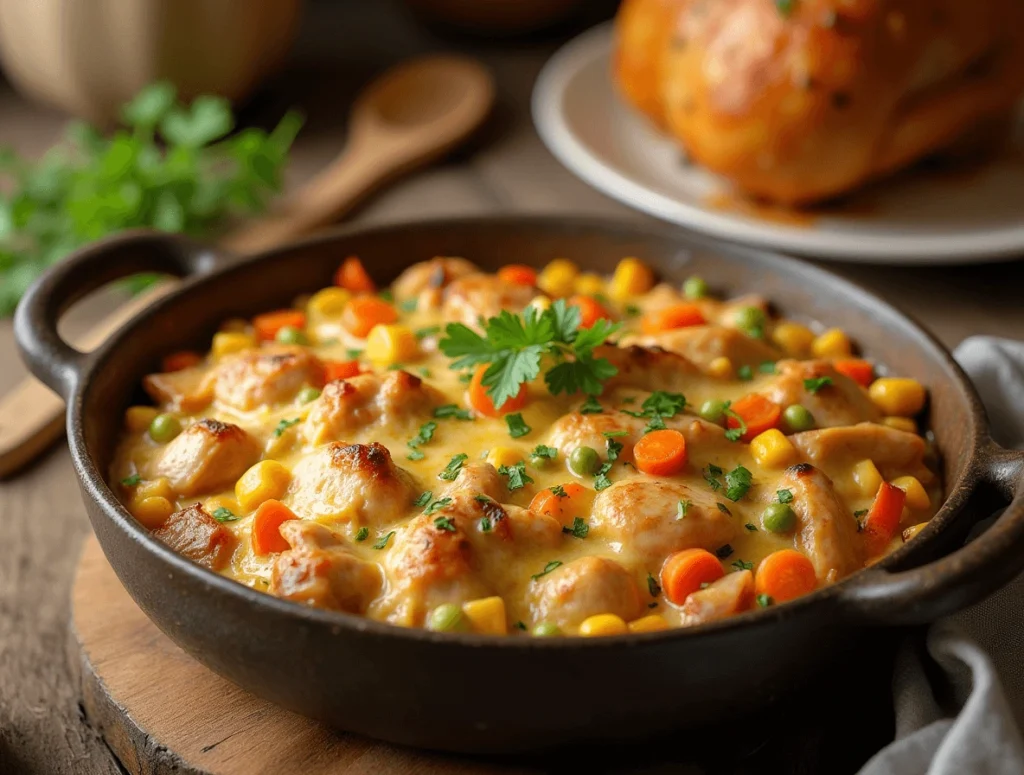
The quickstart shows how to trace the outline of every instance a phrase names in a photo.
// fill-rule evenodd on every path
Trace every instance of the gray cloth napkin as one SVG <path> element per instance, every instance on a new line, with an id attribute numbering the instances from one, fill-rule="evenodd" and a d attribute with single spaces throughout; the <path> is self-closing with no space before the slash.
<path id="1" fill-rule="evenodd" d="M 926 674 L 921 643 L 905 643 L 898 657 L 893 683 L 896 721 L 896 740 L 872 758 L 859 775 L 1024 775 L 1024 741 L 1019 730 L 1024 729 L 1024 574 L 1007 587 L 981 603 L 931 626 L 926 637 L 926 649 L 941 669 L 941 675 Z M 954 356 L 972 379 L 988 411 L 995 440 L 1006 447 L 1024 447 L 1024 343 L 976 336 L 963 342 Z"/>

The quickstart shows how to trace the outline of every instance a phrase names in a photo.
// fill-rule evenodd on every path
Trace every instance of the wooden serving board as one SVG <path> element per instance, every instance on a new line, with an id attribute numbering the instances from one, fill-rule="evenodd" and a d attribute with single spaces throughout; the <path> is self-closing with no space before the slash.
<path id="1" fill-rule="evenodd" d="M 528 759 L 486 759 L 454 756 L 402 748 L 331 730 L 249 694 L 196 662 L 162 634 L 129 597 L 105 558 L 94 535 L 85 544 L 73 585 L 69 660 L 79 685 L 86 716 L 131 775 L 262 775 L 336 775 L 356 773 L 433 775 L 439 773 L 506 775 L 550 771 L 634 772 L 709 775 L 720 773 L 853 773 L 878 745 L 884 744 L 889 727 L 872 728 L 879 715 L 867 703 L 887 705 L 888 667 L 873 669 L 875 691 L 859 676 L 846 675 L 842 685 L 818 684 L 801 698 L 775 707 L 759 719 L 731 725 L 718 735 L 703 733 L 698 743 L 681 739 L 612 750 L 566 751 Z"/>

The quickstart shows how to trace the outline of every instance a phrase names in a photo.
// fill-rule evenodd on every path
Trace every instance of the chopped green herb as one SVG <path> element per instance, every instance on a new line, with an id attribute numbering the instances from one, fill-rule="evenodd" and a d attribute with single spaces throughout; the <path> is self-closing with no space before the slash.
<path id="1" fill-rule="evenodd" d="M 457 478 L 462 468 L 464 462 L 468 459 L 468 455 L 464 453 L 459 453 L 453 457 L 439 476 L 442 480 L 453 481 Z"/>
<path id="2" fill-rule="evenodd" d="M 456 404 L 447 404 L 435 408 L 433 412 L 433 417 L 439 419 L 455 419 L 467 421 L 472 420 L 472 416 L 469 410 L 461 408 Z"/>
<path id="3" fill-rule="evenodd" d="M 776 494 L 778 503 L 787 504 L 792 502 L 794 497 L 792 491 L 788 489 L 779 489 Z"/>
<path id="4" fill-rule="evenodd" d="M 417 461 L 425 459 L 425 454 L 421 450 L 417 449 L 412 449 L 406 456 L 408 460 L 413 461 Z"/>
<path id="5" fill-rule="evenodd" d="M 571 526 L 562 526 L 562 533 L 570 534 L 579 539 L 583 539 L 586 538 L 589 532 L 589 525 L 580 517 L 575 517 Z"/>
<path id="6" fill-rule="evenodd" d="M 428 491 L 424 491 L 416 500 L 413 505 L 417 507 L 424 507 L 431 501 L 432 497 L 432 492 Z"/>
<path id="7" fill-rule="evenodd" d="M 421 445 L 426 444 L 432 440 L 434 433 L 439 425 L 432 421 L 428 421 L 420 426 L 418 433 L 414 438 L 407 442 L 408 446 L 413 449 L 418 449 Z"/>
<path id="8" fill-rule="evenodd" d="M 744 527 L 745 527 L 745 529 L 751 532 L 757 532 L 758 530 L 757 526 L 751 523 L 746 523 Z"/>
<path id="9" fill-rule="evenodd" d="M 766 594 L 758 594 L 756 597 L 756 601 L 758 606 L 764 608 L 768 607 L 774 604 L 774 601 L 772 597 Z"/>
<path id="10" fill-rule="evenodd" d="M 726 505 L 720 502 L 716 503 L 718 510 L 727 515 L 731 516 L 732 514 Z"/>
<path id="11" fill-rule="evenodd" d="M 122 479 L 120 483 L 124 486 L 129 487 L 133 487 L 138 485 L 142 480 L 141 476 L 137 473 Z"/>
<path id="12" fill-rule="evenodd" d="M 803 380 L 804 388 L 810 393 L 815 394 L 824 387 L 834 384 L 832 378 L 827 376 Z"/>
<path id="13" fill-rule="evenodd" d="M 392 371 L 399 371 L 405 369 L 405 365 L 401 363 L 392 363 L 387 366 L 385 370 Z"/>
<path id="14" fill-rule="evenodd" d="M 719 467 L 710 463 L 702 472 L 704 479 L 714 492 L 721 489 L 723 485 L 717 478 L 723 474 L 723 470 Z"/>
<path id="15" fill-rule="evenodd" d="M 614 440 L 613 438 L 607 438 L 607 458 L 610 463 L 617 460 L 623 448 L 623 444 Z"/>
<path id="16" fill-rule="evenodd" d="M 412 298 L 403 300 L 399 304 L 399 308 L 404 312 L 410 313 L 416 311 L 418 304 L 418 300 L 414 297 Z"/>
<path id="17" fill-rule="evenodd" d="M 555 560 L 547 563 L 542 571 L 531 576 L 532 580 L 536 580 L 551 572 L 562 565 L 563 563 L 560 561 Z"/>
<path id="18" fill-rule="evenodd" d="M 225 507 L 219 507 L 210 515 L 218 522 L 223 523 L 236 521 L 240 518 L 229 509 Z"/>
<path id="19" fill-rule="evenodd" d="M 287 429 L 299 423 L 301 418 L 295 418 L 293 419 L 282 419 L 275 428 L 274 433 L 275 438 L 280 438 Z"/>
<path id="20" fill-rule="evenodd" d="M 437 511 L 451 504 L 453 499 L 449 497 L 444 497 L 439 499 L 431 501 L 426 507 L 425 512 L 426 515 L 431 515 Z"/>
<path id="21" fill-rule="evenodd" d="M 861 509 L 854 512 L 853 515 L 856 519 L 860 519 L 867 515 L 869 509 Z"/>
<path id="22" fill-rule="evenodd" d="M 738 571 L 749 570 L 753 570 L 754 566 L 752 562 L 745 561 L 739 558 L 738 560 L 731 563 L 731 567 Z"/>
<path id="23" fill-rule="evenodd" d="M 606 473 L 599 473 L 595 478 L 593 484 L 595 491 L 599 492 L 611 486 L 612 482 Z"/>
<path id="24" fill-rule="evenodd" d="M 394 296 L 392 291 L 388 288 L 384 288 L 377 293 L 378 297 L 387 302 L 392 303 L 394 302 Z"/>
<path id="25" fill-rule="evenodd" d="M 746 434 L 748 429 L 745 421 L 740 415 L 730 408 L 730 402 L 726 402 L 723 411 L 724 415 L 733 419 L 738 423 L 738 427 L 732 428 L 727 428 L 724 435 L 730 441 L 736 442 L 740 440 L 744 434 Z"/>
<path id="26" fill-rule="evenodd" d="M 747 381 L 751 381 L 753 378 L 753 373 L 751 367 L 748 365 L 743 365 L 736 369 L 737 376 L 740 380 Z"/>
<path id="27" fill-rule="evenodd" d="M 657 580 L 651 573 L 647 573 L 647 582 L 649 593 L 652 597 L 656 597 L 661 593 L 662 589 Z"/>
<path id="28" fill-rule="evenodd" d="M 722 560 L 726 559 L 733 554 L 733 549 L 730 544 L 725 544 L 720 547 L 714 552 L 717 557 Z"/>
<path id="29" fill-rule="evenodd" d="M 690 501 L 686 499 L 679 499 L 677 506 L 676 520 L 681 520 L 685 518 L 691 505 Z"/>
<path id="30" fill-rule="evenodd" d="M 434 519 L 434 526 L 439 530 L 450 532 L 456 532 L 456 528 L 450 518 L 445 516 L 441 516 Z"/>
<path id="31" fill-rule="evenodd" d="M 580 407 L 578 411 L 582 414 L 590 414 L 601 413 L 604 411 L 602 406 L 593 395 L 589 395 Z"/>
<path id="32" fill-rule="evenodd" d="M 766 374 L 776 374 L 777 372 L 776 363 L 772 361 L 764 361 L 759 366 L 759 372 Z"/>
<path id="33" fill-rule="evenodd" d="M 355 536 L 355 539 L 357 542 L 361 542 L 365 541 L 369 534 L 369 528 L 365 526 L 359 528 Z"/>
<path id="34" fill-rule="evenodd" d="M 419 367 L 418 372 L 422 378 L 428 378 L 432 377 L 432 372 L 426 367 Z"/>
<path id="35" fill-rule="evenodd" d="M 490 532 L 493 527 L 490 517 L 484 516 L 479 523 L 481 532 Z"/>
<path id="36" fill-rule="evenodd" d="M 568 497 L 568 493 L 567 493 L 562 485 L 556 485 L 549 488 L 550 491 L 555 495 L 560 498 Z"/>
<path id="37" fill-rule="evenodd" d="M 390 542 L 391 537 L 395 535 L 395 531 L 389 531 L 389 532 L 377 540 L 371 547 L 378 550 L 382 550 L 387 547 L 389 540 Z"/>
<path id="38" fill-rule="evenodd" d="M 520 461 L 512 466 L 501 465 L 498 470 L 499 475 L 508 477 L 508 490 L 513 491 L 526 487 L 525 485 L 534 481 L 525 471 L 526 467 L 524 461 Z"/>
<path id="39" fill-rule="evenodd" d="M 427 327 L 423 327 L 415 330 L 414 334 L 417 339 L 423 339 L 438 334 L 441 330 L 441 326 L 429 326 Z"/>
<path id="40" fill-rule="evenodd" d="M 543 445 L 538 445 L 531 451 L 531 456 L 550 459 L 556 459 L 558 451 L 557 448 Z"/>
<path id="41" fill-rule="evenodd" d="M 643 433 L 646 434 L 658 430 L 664 430 L 666 427 L 662 416 L 658 415 L 654 415 L 645 427 Z"/>
<path id="42" fill-rule="evenodd" d="M 744 497 L 749 490 L 752 482 L 752 475 L 750 471 L 741 465 L 730 471 L 725 475 L 726 487 L 726 497 L 735 502 Z"/>
<path id="43" fill-rule="evenodd" d="M 641 313 L 641 308 L 634 304 L 627 304 L 624 308 L 624 315 L 627 317 L 638 317 Z"/>
<path id="44" fill-rule="evenodd" d="M 618 438 L 628 436 L 628 431 L 624 430 L 618 430 L 614 431 L 606 431 L 601 434 L 607 439 Z"/>
<path id="45" fill-rule="evenodd" d="M 522 620 L 515 622 L 514 627 L 517 629 L 525 631 L 528 629 L 526 625 Z"/>
<path id="46" fill-rule="evenodd" d="M 364 351 L 361 349 L 351 348 L 346 350 L 346 355 L 349 360 L 355 360 L 361 357 Z"/>
<path id="47" fill-rule="evenodd" d="M 526 424 L 521 413 L 515 413 L 504 416 L 508 427 L 510 437 L 515 438 L 519 438 L 530 433 L 532 428 Z"/>
<path id="48" fill-rule="evenodd" d="M 465 372 L 460 374 L 459 374 L 458 378 L 461 383 L 466 384 L 471 383 L 473 375 L 469 372 Z"/>

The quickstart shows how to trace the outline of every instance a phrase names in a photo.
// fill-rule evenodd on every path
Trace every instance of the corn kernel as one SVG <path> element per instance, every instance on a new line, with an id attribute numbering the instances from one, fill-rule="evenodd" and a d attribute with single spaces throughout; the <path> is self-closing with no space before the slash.
<path id="1" fill-rule="evenodd" d="M 887 415 L 905 417 L 910 417 L 920 412 L 924 405 L 926 397 L 925 388 L 916 380 L 908 378 L 878 378 L 869 386 L 869 394 L 874 404 Z"/>
<path id="2" fill-rule="evenodd" d="M 627 626 L 623 619 L 613 614 L 599 614 L 586 618 L 579 627 L 579 635 L 583 637 L 595 637 L 624 634 L 629 631 Z"/>
<path id="3" fill-rule="evenodd" d="M 174 506 L 167 498 L 155 496 L 141 499 L 137 502 L 133 500 L 130 507 L 131 514 L 142 524 L 149 529 L 155 529 L 163 525 L 174 510 Z"/>
<path id="4" fill-rule="evenodd" d="M 669 625 L 665 618 L 659 614 L 652 614 L 633 621 L 628 624 L 628 630 L 633 633 L 655 632 L 669 629 Z"/>
<path id="5" fill-rule="evenodd" d="M 842 330 L 834 328 L 826 331 L 815 338 L 811 346 L 812 353 L 817 357 L 822 358 L 842 357 L 849 356 L 852 352 L 852 346 L 846 334 Z"/>
<path id="6" fill-rule="evenodd" d="M 419 353 L 419 345 L 414 333 L 407 326 L 399 324 L 380 324 L 373 327 L 368 336 L 365 351 L 366 357 L 376 364 L 382 366 L 392 365 L 416 358 Z"/>
<path id="7" fill-rule="evenodd" d="M 125 426 L 129 432 L 138 433 L 147 431 L 154 418 L 159 414 L 159 410 L 153 407 L 143 406 L 132 406 L 127 409 L 125 413 Z"/>
<path id="8" fill-rule="evenodd" d="M 902 539 L 904 543 L 908 542 L 918 535 L 927 525 L 929 523 L 925 522 L 909 527 L 902 531 Z"/>
<path id="9" fill-rule="evenodd" d="M 264 460 L 255 464 L 242 475 L 238 480 L 235 487 L 235 495 L 243 511 L 251 511 L 267 500 L 280 498 L 285 492 L 290 481 L 291 475 L 287 468 L 277 461 L 271 460 Z"/>
<path id="10" fill-rule="evenodd" d="M 462 607 L 464 615 L 470 620 L 474 631 L 485 634 L 503 635 L 507 633 L 506 609 L 503 599 L 497 595 L 464 603 Z"/>
<path id="11" fill-rule="evenodd" d="M 881 421 L 885 426 L 906 432 L 917 434 L 918 430 L 916 422 L 912 419 L 903 417 L 886 417 Z"/>
<path id="12" fill-rule="evenodd" d="M 763 432 L 750 441 L 750 451 L 755 460 L 764 468 L 775 469 L 781 469 L 795 462 L 797 455 L 796 449 L 787 437 L 779 430 L 774 428 Z"/>
<path id="13" fill-rule="evenodd" d="M 542 312 L 550 308 L 552 303 L 550 298 L 542 295 L 538 295 L 531 300 L 528 305 L 535 308 L 538 312 Z"/>
<path id="14" fill-rule="evenodd" d="M 605 285 L 602 277 L 594 273 L 583 273 L 578 276 L 575 281 L 575 293 L 583 295 L 591 296 L 602 295 L 605 291 Z"/>
<path id="15" fill-rule="evenodd" d="M 890 483 L 903 490 L 906 495 L 905 505 L 912 510 L 921 510 L 928 509 L 931 505 L 930 499 L 926 491 L 921 483 L 916 477 L 908 475 L 896 478 Z"/>
<path id="16" fill-rule="evenodd" d="M 713 359 L 708 365 L 707 370 L 710 376 L 723 379 L 731 377 L 733 373 L 733 365 L 730 359 L 724 356 L 720 356 Z"/>
<path id="17" fill-rule="evenodd" d="M 489 450 L 486 457 L 486 462 L 491 464 L 496 469 L 503 465 L 506 466 L 512 466 L 525 458 L 523 452 L 515 448 L 502 446 L 498 446 Z"/>
<path id="18" fill-rule="evenodd" d="M 169 480 L 165 477 L 159 477 L 155 479 L 140 482 L 135 488 L 133 493 L 133 497 L 141 500 L 150 497 L 160 497 L 172 500 L 174 496 Z"/>
<path id="19" fill-rule="evenodd" d="M 632 297 L 645 293 L 653 287 L 654 277 L 651 269 L 636 258 L 624 258 L 618 264 L 608 286 L 608 295 L 617 301 L 625 301 Z"/>
<path id="20" fill-rule="evenodd" d="M 341 315 L 346 304 L 351 298 L 351 294 L 348 290 L 338 287 L 329 287 L 315 293 L 309 300 L 307 310 L 309 314 L 322 318 L 337 317 Z"/>
<path id="21" fill-rule="evenodd" d="M 567 297 L 574 293 L 575 280 L 579 272 L 577 266 L 572 262 L 563 258 L 552 260 L 538 275 L 537 285 L 546 293 L 554 297 Z"/>
<path id="22" fill-rule="evenodd" d="M 238 352 L 253 348 L 257 345 L 254 337 L 249 334 L 234 332 L 220 332 L 214 335 L 212 343 L 211 351 L 214 357 L 219 358 Z"/>
<path id="23" fill-rule="evenodd" d="M 810 352 L 815 336 L 811 329 L 801 324 L 791 321 L 782 321 L 772 330 L 771 337 L 774 343 L 790 356 L 805 356 Z"/>
<path id="24" fill-rule="evenodd" d="M 853 480 L 860 494 L 866 498 L 874 498 L 883 481 L 882 477 L 872 460 L 862 460 L 853 466 L 852 473 Z"/>

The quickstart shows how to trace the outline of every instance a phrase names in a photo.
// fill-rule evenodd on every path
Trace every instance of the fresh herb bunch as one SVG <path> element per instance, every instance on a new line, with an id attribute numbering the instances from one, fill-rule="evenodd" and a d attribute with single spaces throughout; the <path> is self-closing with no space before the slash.
<path id="1" fill-rule="evenodd" d="M 85 243 L 128 228 L 145 227 L 200 236 L 219 230 L 229 218 L 257 213 L 280 188 L 281 174 L 289 148 L 303 122 L 297 113 L 288 113 L 271 133 L 251 128 L 223 140 L 236 125 L 228 102 L 220 97 L 200 96 L 187 107 L 177 102 L 177 92 L 170 83 L 156 83 L 145 88 L 121 110 L 125 127 L 106 138 L 94 127 L 79 121 L 69 125 L 64 140 L 34 163 L 20 158 L 8 149 L 0 150 L 0 174 L 6 194 L 0 194 L 0 315 L 9 315 L 28 286 L 42 271 Z M 138 290 L 153 278 L 140 276 L 131 284 Z"/>
<path id="2" fill-rule="evenodd" d="M 446 356 L 453 359 L 452 368 L 459 370 L 489 363 L 482 380 L 495 406 L 500 406 L 519 392 L 520 387 L 540 375 L 542 359 L 549 357 L 555 364 L 545 372 L 545 382 L 551 394 L 582 392 L 589 395 L 600 393 L 604 381 L 617 374 L 617 368 L 606 359 L 594 357 L 593 350 L 619 329 L 619 324 L 602 319 L 589 328 L 580 328 L 580 310 L 558 299 L 548 309 L 540 311 L 531 304 L 520 317 L 506 310 L 484 322 L 484 335 L 460 323 L 449 323 L 439 346 Z"/>

